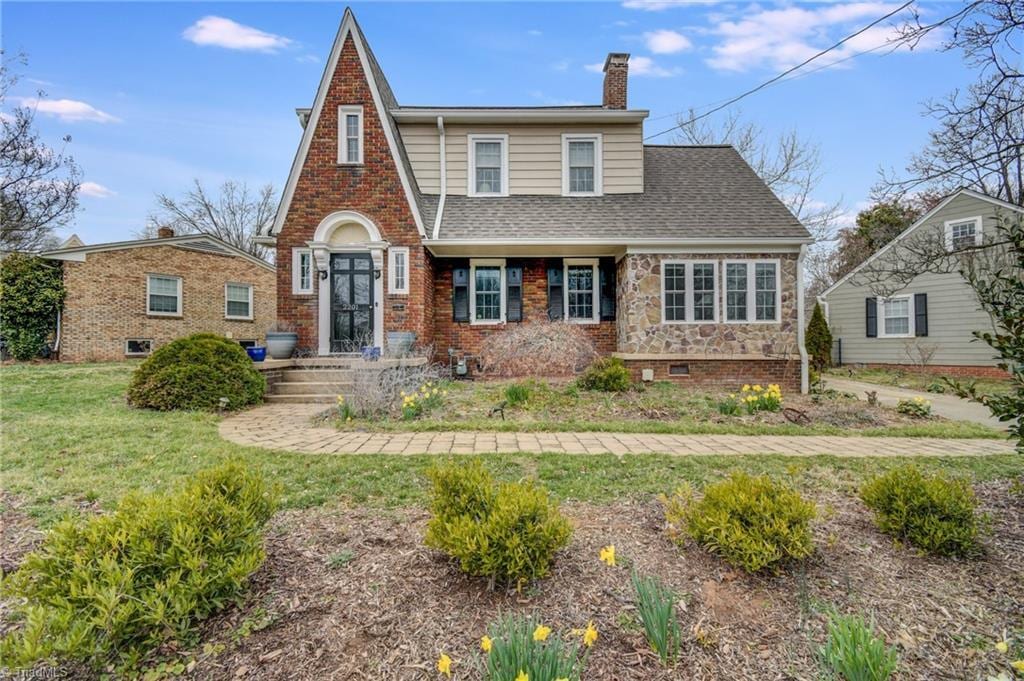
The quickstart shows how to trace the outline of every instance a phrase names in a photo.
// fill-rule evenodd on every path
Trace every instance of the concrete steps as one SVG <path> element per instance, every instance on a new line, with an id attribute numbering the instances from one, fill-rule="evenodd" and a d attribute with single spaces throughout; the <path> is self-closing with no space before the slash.
<path id="1" fill-rule="evenodd" d="M 280 394 L 272 392 L 265 397 L 266 402 L 272 404 L 334 404 L 337 398 L 337 393 L 327 394 Z"/>
<path id="2" fill-rule="evenodd" d="M 424 364 L 425 358 L 404 359 L 386 358 L 372 362 L 363 361 L 359 356 L 331 356 L 285 360 L 267 360 L 260 368 L 267 373 L 270 385 L 266 399 L 267 403 L 288 404 L 313 403 L 318 404 L 334 404 L 339 394 L 349 396 L 354 389 L 356 371 L 380 371 L 398 366 Z"/>

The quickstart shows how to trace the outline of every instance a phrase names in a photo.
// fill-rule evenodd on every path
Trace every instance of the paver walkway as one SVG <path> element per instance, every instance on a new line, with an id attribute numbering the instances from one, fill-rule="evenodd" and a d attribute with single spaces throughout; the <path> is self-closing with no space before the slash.
<path id="1" fill-rule="evenodd" d="M 825 454 L 854 457 L 887 456 L 950 456 L 1004 454 L 1013 452 L 1013 445 L 1005 440 L 812 436 L 668 435 L 662 434 L 584 433 L 446 432 L 414 433 L 368 433 L 340 431 L 326 425 L 316 426 L 310 421 L 324 410 L 324 405 L 265 405 L 227 418 L 220 423 L 220 434 L 225 439 L 238 444 L 278 450 L 313 453 L 388 454 L 468 454 L 499 453 L 634 454 L 657 453 L 675 455 L 715 454 L 782 454 L 802 456 Z"/>

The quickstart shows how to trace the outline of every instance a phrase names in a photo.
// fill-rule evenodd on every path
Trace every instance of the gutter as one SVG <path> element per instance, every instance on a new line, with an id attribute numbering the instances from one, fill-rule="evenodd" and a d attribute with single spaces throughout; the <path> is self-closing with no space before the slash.
<path id="1" fill-rule="evenodd" d="M 439 150 L 440 194 L 433 227 L 432 238 L 436 240 L 438 238 L 444 210 L 447 191 L 446 152 L 446 142 L 444 120 L 443 116 L 438 115 L 436 121 L 439 134 Z"/>
<path id="2" fill-rule="evenodd" d="M 800 246 L 800 252 L 797 262 L 797 290 L 798 324 L 797 333 L 798 349 L 800 356 L 801 378 L 801 393 L 806 395 L 809 391 L 809 365 L 808 356 L 805 346 L 805 325 L 804 321 L 805 315 L 804 292 L 804 262 L 807 250 L 807 244 Z"/>

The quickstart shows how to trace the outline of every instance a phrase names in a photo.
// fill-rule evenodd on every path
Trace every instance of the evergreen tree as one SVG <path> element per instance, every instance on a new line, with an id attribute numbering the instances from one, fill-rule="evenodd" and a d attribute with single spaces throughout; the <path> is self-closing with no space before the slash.
<path id="1" fill-rule="evenodd" d="M 832 335 L 824 316 L 820 304 L 816 303 L 813 310 L 811 318 L 807 327 L 805 338 L 805 346 L 813 366 L 819 371 L 831 364 Z"/>

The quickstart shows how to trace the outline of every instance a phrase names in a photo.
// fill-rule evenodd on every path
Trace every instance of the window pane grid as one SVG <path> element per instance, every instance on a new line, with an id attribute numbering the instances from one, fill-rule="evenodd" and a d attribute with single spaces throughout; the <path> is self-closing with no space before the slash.
<path id="1" fill-rule="evenodd" d="M 567 279 L 568 319 L 594 319 L 594 268 L 590 265 L 568 265 L 567 270 Z"/>
<path id="2" fill-rule="evenodd" d="M 406 286 L 406 270 L 405 253 L 397 250 L 394 255 L 394 285 L 396 289 L 404 290 Z"/>
<path id="3" fill-rule="evenodd" d="M 885 335 L 906 335 L 910 333 L 910 307 L 908 299 L 898 299 L 883 302 L 884 328 Z"/>
<path id="4" fill-rule="evenodd" d="M 693 264 L 693 317 L 695 321 L 715 321 L 715 286 L 714 265 L 709 263 Z"/>
<path id="5" fill-rule="evenodd" d="M 161 313 L 170 313 L 174 314 L 179 312 L 178 287 L 178 280 L 174 278 L 153 276 L 149 278 L 149 297 L 148 304 L 150 312 Z"/>
<path id="6" fill-rule="evenodd" d="M 501 278 L 501 271 L 499 266 L 477 266 L 475 270 L 475 318 L 479 321 L 500 321 L 500 311 L 501 294 L 500 290 Z"/>
<path id="7" fill-rule="evenodd" d="M 758 321 L 767 321 L 776 319 L 776 265 L 772 263 L 755 263 L 755 316 Z"/>
<path id="8" fill-rule="evenodd" d="M 743 263 L 726 263 L 726 313 L 728 321 L 746 321 L 747 317 L 747 265 Z"/>
<path id="9" fill-rule="evenodd" d="M 226 288 L 226 312 L 227 316 L 247 317 L 250 315 L 249 300 L 250 288 L 244 285 L 228 284 Z"/>
<path id="10" fill-rule="evenodd" d="M 666 264 L 664 275 L 665 313 L 666 321 L 686 321 L 686 294 L 686 280 L 685 276 L 686 266 L 682 264 Z"/>
<path id="11" fill-rule="evenodd" d="M 299 256 L 299 287 L 303 290 L 307 290 L 312 288 L 311 261 L 311 254 L 307 253 L 301 253 Z"/>
<path id="12" fill-rule="evenodd" d="M 594 193 L 596 183 L 596 142 L 592 140 L 580 140 L 578 141 L 568 141 L 567 148 L 568 180 L 570 193 Z"/>

